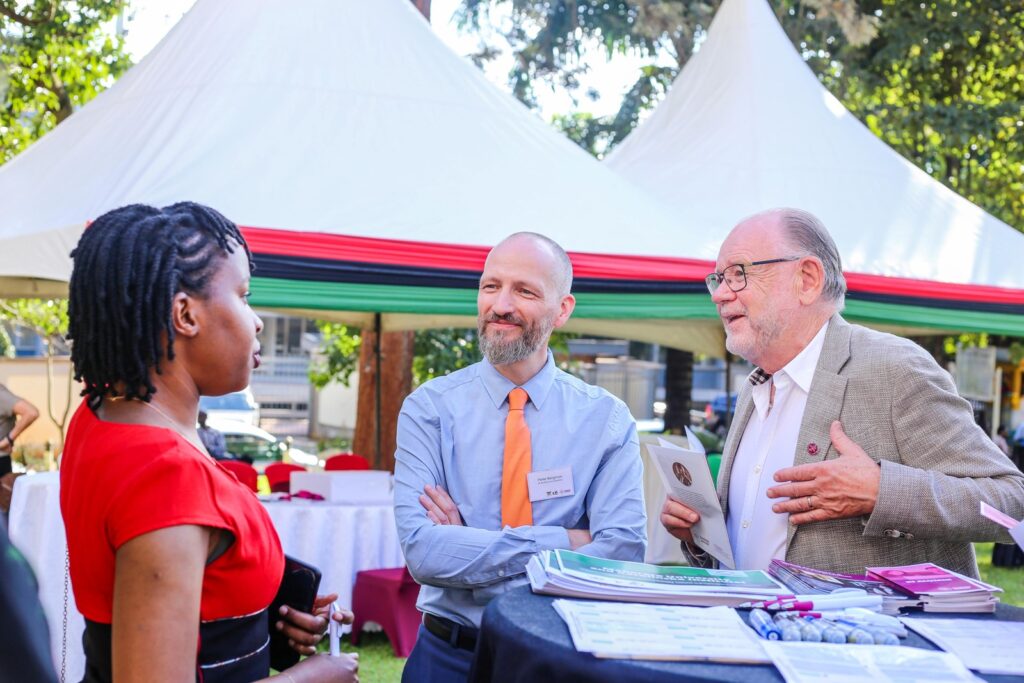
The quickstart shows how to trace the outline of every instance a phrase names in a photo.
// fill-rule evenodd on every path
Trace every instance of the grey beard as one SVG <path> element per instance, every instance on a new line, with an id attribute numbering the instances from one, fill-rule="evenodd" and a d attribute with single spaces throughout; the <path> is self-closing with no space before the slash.
<path id="1" fill-rule="evenodd" d="M 498 335 L 488 336 L 485 332 L 486 324 L 481 324 L 479 331 L 479 344 L 482 353 L 492 365 L 504 365 L 517 363 L 525 359 L 535 352 L 545 340 L 550 331 L 549 326 L 545 324 L 531 325 L 523 327 L 522 334 L 512 339 L 504 340 Z"/>
<path id="2" fill-rule="evenodd" d="M 485 336 L 480 337 L 480 348 L 484 355 L 492 365 L 503 365 L 516 363 L 530 356 L 537 348 L 537 340 L 528 338 L 527 332 L 514 339 L 507 341 L 498 339 L 492 340 Z"/>

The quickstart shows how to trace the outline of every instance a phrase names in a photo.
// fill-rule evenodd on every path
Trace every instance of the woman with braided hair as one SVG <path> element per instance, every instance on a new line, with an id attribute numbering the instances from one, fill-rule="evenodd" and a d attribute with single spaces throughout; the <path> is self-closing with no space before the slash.
<path id="1" fill-rule="evenodd" d="M 161 209 L 136 204 L 105 213 L 87 228 L 72 255 L 75 262 L 70 282 L 69 325 L 75 377 L 84 383 L 84 401 L 71 422 L 61 466 L 61 507 L 67 531 L 71 578 L 77 605 L 85 617 L 86 682 L 254 681 L 269 674 L 267 609 L 278 589 L 285 566 L 280 543 L 269 518 L 255 496 L 206 452 L 195 428 L 200 395 L 221 395 L 244 388 L 260 359 L 257 336 L 263 324 L 247 304 L 252 258 L 239 229 L 215 210 L 193 203 L 181 203 Z M 326 606 L 337 596 L 324 596 L 310 614 L 284 608 L 275 625 L 301 654 L 312 654 L 326 627 Z M 316 655 L 287 670 L 281 680 L 356 682 L 357 659 Z"/>

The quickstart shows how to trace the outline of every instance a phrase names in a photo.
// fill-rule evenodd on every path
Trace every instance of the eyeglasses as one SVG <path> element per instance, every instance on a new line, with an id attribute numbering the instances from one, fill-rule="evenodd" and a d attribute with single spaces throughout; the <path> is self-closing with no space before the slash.
<path id="1" fill-rule="evenodd" d="M 723 271 L 710 273 L 704 278 L 709 292 L 713 294 L 723 282 L 734 292 L 738 292 L 744 289 L 747 285 L 746 267 L 795 261 L 800 259 L 804 256 L 791 256 L 787 257 L 756 261 L 746 264 L 737 264 L 727 267 Z"/>

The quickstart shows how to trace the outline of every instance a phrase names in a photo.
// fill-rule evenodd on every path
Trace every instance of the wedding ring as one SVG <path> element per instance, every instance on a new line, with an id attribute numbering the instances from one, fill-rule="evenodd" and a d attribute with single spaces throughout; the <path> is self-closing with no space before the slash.
<path id="1" fill-rule="evenodd" d="M 808 511 L 812 509 L 813 509 L 812 500 L 812 496 L 807 496 L 805 500 L 806 500 L 807 509 Z"/>

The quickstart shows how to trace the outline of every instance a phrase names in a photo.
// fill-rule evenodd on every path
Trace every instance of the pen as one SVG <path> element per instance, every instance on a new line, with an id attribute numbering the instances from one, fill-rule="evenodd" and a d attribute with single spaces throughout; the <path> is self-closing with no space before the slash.
<path id="1" fill-rule="evenodd" d="M 329 650 L 330 656 L 335 657 L 340 656 L 340 624 L 333 619 L 334 613 L 338 609 L 336 603 L 332 602 L 329 607 L 328 619 L 329 623 L 328 629 L 329 639 Z"/>
<path id="2" fill-rule="evenodd" d="M 780 609 L 812 609 L 815 607 L 788 607 L 792 605 L 800 605 L 808 602 L 820 609 L 835 609 L 850 606 L 872 605 L 881 601 L 881 596 L 869 595 L 864 589 L 847 588 L 837 590 L 831 593 L 811 594 L 795 595 L 797 594 L 778 595 L 770 599 L 744 603 L 736 607 L 741 608 L 759 608 L 771 610 Z"/>
<path id="3" fill-rule="evenodd" d="M 838 596 L 822 595 L 816 596 L 812 599 L 783 600 L 764 607 L 769 610 L 787 610 L 808 611 L 833 610 L 853 607 L 872 608 L 876 610 L 882 609 L 882 597 L 873 595 L 842 594 Z"/>
<path id="4" fill-rule="evenodd" d="M 782 632 L 774 623 L 771 616 L 763 610 L 754 608 L 749 612 L 749 623 L 762 638 L 770 640 L 780 640 L 782 636 Z"/>

